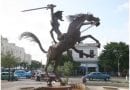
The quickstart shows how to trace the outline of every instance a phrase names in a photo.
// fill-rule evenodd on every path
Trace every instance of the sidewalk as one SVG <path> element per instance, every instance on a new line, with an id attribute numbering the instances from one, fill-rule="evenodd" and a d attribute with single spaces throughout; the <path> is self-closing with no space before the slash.
<path id="1" fill-rule="evenodd" d="M 46 85 L 48 83 L 44 82 L 38 82 L 34 80 L 24 79 L 22 79 L 18 81 L 13 81 L 11 82 L 10 80 L 10 82 L 2 80 L 1 83 L 1 89 L 4 90 L 18 90 L 22 87 L 33 87 L 37 88 L 38 87 L 42 87 Z M 90 82 L 90 84 L 87 83 L 86 85 L 87 89 L 85 90 L 104 90 L 103 86 L 104 88 L 104 86 L 108 86 L 109 83 L 110 85 L 109 86 L 115 87 L 120 88 L 117 90 L 130 90 L 128 89 L 129 87 L 114 86 L 116 84 L 112 83 L 108 82 L 104 83 L 103 81 L 103 83 L 99 81 L 95 81 L 97 82 Z M 81 83 L 81 82 L 77 80 L 73 83 L 77 83 L 75 82 L 80 83 Z M 119 84 L 121 84 L 120 82 Z M 113 84 L 113 86 L 111 85 Z"/>
<path id="2" fill-rule="evenodd" d="M 104 90 L 104 87 L 103 89 L 104 86 L 87 86 L 88 90 Z M 129 90 L 129 88 L 126 88 L 118 87 L 117 86 L 118 90 Z M 86 90 L 87 90 L 87 89 L 86 88 Z"/>
<path id="3" fill-rule="evenodd" d="M 46 82 L 40 82 L 30 81 L 32 82 L 28 81 L 29 82 L 23 81 L 12 82 L 8 82 L 4 81 L 6 82 L 2 82 L 2 88 L 0 89 L 5 90 L 18 90 L 22 87 L 36 87 L 34 88 L 42 87 L 46 85 Z M 102 86 L 98 86 L 92 85 L 94 86 L 86 85 L 86 90 L 104 90 L 104 88 L 102 88 L 106 85 Z M 117 90 L 129 90 L 128 87 L 116 87 L 120 89 Z M 114 85 L 113 87 L 115 87 Z"/>

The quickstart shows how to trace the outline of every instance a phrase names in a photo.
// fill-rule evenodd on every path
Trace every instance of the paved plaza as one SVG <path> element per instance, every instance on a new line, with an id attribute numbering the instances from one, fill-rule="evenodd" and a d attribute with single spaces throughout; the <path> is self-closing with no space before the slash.
<path id="1" fill-rule="evenodd" d="M 1 81 L 1 90 L 20 90 L 21 87 L 35 87 L 35 88 L 39 87 L 46 86 L 46 82 L 42 81 L 39 82 L 34 80 L 28 79 L 21 79 L 18 81 L 9 81 L 11 82 L 5 81 Z M 107 85 L 102 84 L 98 85 L 93 84 L 93 85 L 91 84 L 97 82 L 95 81 L 89 81 L 87 86 L 86 84 L 86 88 L 88 88 L 85 90 L 104 90 L 103 87 Z M 81 78 L 70 78 L 70 83 L 75 83 L 73 82 L 78 83 L 82 83 Z M 118 90 L 128 90 L 128 88 L 126 85 L 125 87 L 119 86 L 115 86 L 119 88 Z M 101 81 L 98 83 L 102 83 L 101 82 L 103 83 L 105 81 Z M 108 83 L 110 83 L 109 81 Z"/>

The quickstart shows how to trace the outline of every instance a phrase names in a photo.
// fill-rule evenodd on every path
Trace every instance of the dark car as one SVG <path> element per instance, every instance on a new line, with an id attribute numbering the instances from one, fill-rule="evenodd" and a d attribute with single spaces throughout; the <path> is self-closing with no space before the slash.
<path id="1" fill-rule="evenodd" d="M 1 72 L 1 79 L 4 80 L 9 80 L 9 72 Z M 18 79 L 18 77 L 13 75 L 12 71 L 11 73 L 10 71 L 10 80 L 14 80 L 17 81 Z"/>
<path id="2" fill-rule="evenodd" d="M 84 76 L 90 80 L 97 79 L 102 79 L 106 81 L 110 79 L 110 75 L 101 73 L 102 72 L 92 72 Z"/>

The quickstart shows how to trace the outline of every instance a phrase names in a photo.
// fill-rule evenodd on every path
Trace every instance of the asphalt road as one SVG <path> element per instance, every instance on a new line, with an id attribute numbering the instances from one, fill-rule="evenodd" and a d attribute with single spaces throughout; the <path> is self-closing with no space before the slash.
<path id="1" fill-rule="evenodd" d="M 87 85 L 94 85 L 99 86 L 103 85 L 106 86 L 110 86 L 123 87 L 128 87 L 129 85 L 129 83 L 127 82 L 130 82 L 123 77 L 110 77 L 112 78 L 108 81 L 100 80 L 93 80 L 91 81 L 87 80 Z M 82 78 L 81 77 L 75 78 L 71 77 L 73 78 L 69 78 L 69 80 L 71 83 L 80 82 L 82 83 Z"/>
<path id="2" fill-rule="evenodd" d="M 46 86 L 46 82 L 42 81 L 38 82 L 40 81 L 37 81 L 29 79 L 21 79 L 17 81 L 13 81 L 7 82 L 9 81 L 3 81 L 2 79 L 1 84 L 1 90 L 20 90 L 21 87 L 35 87 L 35 88 L 39 87 Z M 111 84 L 109 86 L 111 86 L 115 84 L 116 82 L 113 81 L 115 79 L 112 79 L 112 81 L 110 81 L 104 82 L 106 81 L 87 81 L 86 87 L 90 89 L 88 90 L 103 90 L 102 86 L 103 87 L 104 86 L 108 86 L 108 84 Z M 118 87 L 119 89 L 120 90 L 128 90 L 128 86 L 126 85 L 129 83 L 125 82 L 121 79 L 118 79 L 118 83 L 120 81 L 122 81 L 124 82 L 120 82 L 119 85 L 124 84 L 127 86 L 115 86 L 113 87 Z M 82 81 L 81 77 L 76 77 L 78 78 L 69 78 L 69 83 L 82 83 Z"/>

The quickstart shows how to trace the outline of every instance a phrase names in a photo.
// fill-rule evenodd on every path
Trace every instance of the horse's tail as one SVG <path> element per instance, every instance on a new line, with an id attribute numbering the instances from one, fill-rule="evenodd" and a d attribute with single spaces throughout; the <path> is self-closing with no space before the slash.
<path id="1" fill-rule="evenodd" d="M 25 38 L 31 38 L 31 42 L 32 41 L 36 42 L 39 46 L 42 52 L 46 53 L 48 52 L 43 49 L 39 39 L 38 40 L 37 36 L 30 32 L 23 32 L 20 37 L 20 39 Z"/>

